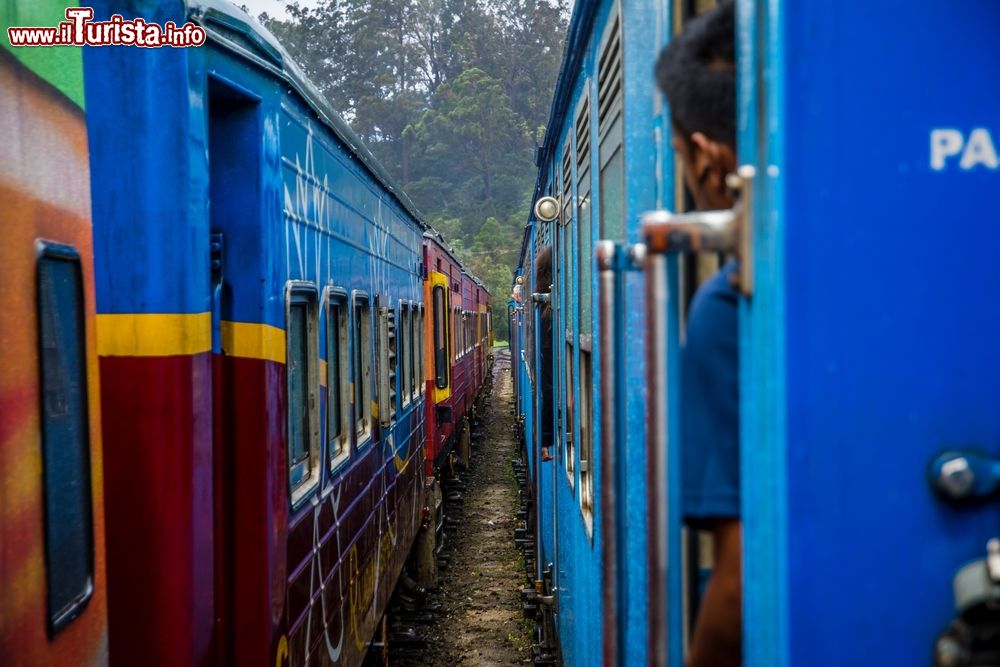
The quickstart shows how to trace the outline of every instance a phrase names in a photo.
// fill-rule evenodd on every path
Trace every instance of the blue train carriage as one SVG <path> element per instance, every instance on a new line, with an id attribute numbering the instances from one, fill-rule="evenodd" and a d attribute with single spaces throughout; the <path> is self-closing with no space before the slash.
<path id="1" fill-rule="evenodd" d="M 883 6 L 859 23 L 843 9 L 740 2 L 738 8 L 739 149 L 751 211 L 743 224 L 745 301 L 741 315 L 742 423 L 746 665 L 919 664 L 973 654 L 991 588 L 987 552 L 997 525 L 997 504 L 961 502 L 995 488 L 988 471 L 996 451 L 997 416 L 982 402 L 996 393 L 998 359 L 990 343 L 1000 324 L 988 309 L 961 306 L 968 300 L 984 304 L 997 277 L 986 250 L 996 235 L 983 208 L 997 180 L 995 61 L 996 6 L 985 2 L 936 9 L 914 17 L 901 6 Z M 686 304 L 695 286 L 718 265 L 719 246 L 689 258 L 666 246 L 664 227 L 693 221 L 654 215 L 641 235 L 646 250 L 634 244 L 647 180 L 626 178 L 625 241 L 598 246 L 600 293 L 595 322 L 613 377 L 597 368 L 597 485 L 600 499 L 619 502 L 614 522 L 598 514 L 597 542 L 614 529 L 614 547 L 605 553 L 603 589 L 615 591 L 611 603 L 649 604 L 649 620 L 590 606 L 605 618 L 603 647 L 608 663 L 682 664 L 695 583 L 679 510 L 678 356 Z M 625 74 L 625 159 L 632 162 L 630 137 L 646 133 L 635 145 L 656 178 L 652 200 L 676 212 L 686 206 L 667 138 L 669 123 L 651 89 L 654 48 L 634 56 Z M 537 446 L 538 407 L 530 386 L 538 355 L 532 351 L 530 299 L 512 307 L 521 363 L 519 407 L 529 448 Z M 586 663 L 584 656 L 571 657 L 584 615 L 570 603 L 572 577 L 563 572 L 555 618 L 565 658 Z M 569 109 L 558 91 L 535 196 L 558 195 L 559 115 Z M 624 3 L 624 42 L 627 66 L 631 35 L 677 30 L 694 8 L 671 4 L 667 20 L 647 21 Z M 566 63 L 587 57 L 579 34 L 607 29 L 602 9 L 585 4 L 576 7 Z M 942 219 L 961 221 L 964 237 L 985 239 L 969 249 L 927 232 Z M 529 290 L 536 239 L 550 231 L 533 219 L 518 273 Z M 629 405 L 647 390 L 647 446 L 638 445 Z M 556 543 L 542 507 L 540 548 L 546 561 L 553 559 Z M 569 234 L 579 234 L 585 197 L 576 186 Z M 649 503 L 648 520 L 629 512 L 632 494 Z M 653 483 L 641 494 L 637 469 L 651 470 Z M 630 122 L 629 103 L 657 112 Z M 564 373 L 570 354 L 560 352 L 561 326 L 554 365 Z M 646 287 L 636 291 L 631 272 L 643 265 Z M 644 292 L 650 316 L 644 317 L 635 292 Z M 561 414 L 568 414 L 567 393 L 560 388 Z M 626 555 L 644 552 L 649 568 Z M 648 595 L 634 582 L 647 576 Z M 878 106 L 889 90 L 895 104 Z M 542 472 L 542 503 L 549 476 Z M 643 545 L 644 525 L 653 537 Z"/>
<path id="2" fill-rule="evenodd" d="M 536 206 L 522 250 L 519 272 L 523 301 L 512 309 L 520 347 L 519 402 L 538 504 L 538 571 L 554 600 L 547 643 L 559 645 L 566 664 L 585 665 L 620 660 L 625 664 L 642 664 L 646 657 L 647 631 L 645 529 L 646 502 L 645 407 L 641 386 L 645 379 L 642 279 L 634 258 L 624 251 L 594 259 L 600 240 L 631 244 L 639 241 L 639 213 L 672 202 L 673 190 L 665 187 L 664 170 L 669 168 L 662 109 L 655 100 L 652 64 L 669 25 L 666 7 L 649 2 L 577 2 L 545 137 L 537 158 L 539 170 L 534 195 Z M 541 408 L 530 388 L 540 377 L 539 301 L 534 280 L 534 260 L 545 245 L 552 247 L 554 269 L 551 299 L 555 441 L 550 450 L 555 460 L 537 467 Z M 603 304 L 598 300 L 600 279 L 614 283 Z M 538 203 L 547 196 L 555 199 L 545 207 Z"/>
<path id="3" fill-rule="evenodd" d="M 741 212 L 680 217 L 660 211 L 644 225 L 647 321 L 649 467 L 658 481 L 650 491 L 650 661 L 682 665 L 685 630 L 683 571 L 682 536 L 677 497 L 679 467 L 677 351 L 682 341 L 686 279 L 692 276 L 679 252 L 702 247 L 702 255 L 736 251 L 741 256 L 740 371 L 744 664 L 753 667 L 792 665 L 995 664 L 1000 511 L 994 493 L 1000 414 L 989 405 L 1000 389 L 999 317 L 988 305 L 1000 273 L 992 252 L 1000 235 L 990 217 L 1000 167 L 995 146 L 1000 126 L 999 8 L 994 2 L 931 3 L 915 13 L 903 2 L 883 3 L 863 13 L 830 3 L 769 3 L 737 1 L 737 117 Z"/>
<path id="4" fill-rule="evenodd" d="M 208 43 L 197 49 L 88 48 L 85 62 L 92 163 L 98 313 L 105 428 L 111 659 L 120 664 L 358 665 L 385 608 L 423 515 L 423 398 L 407 357 L 422 348 L 415 327 L 400 327 L 421 303 L 421 240 L 425 227 L 406 198 L 275 41 L 256 21 L 223 0 L 191 3 L 98 3 L 98 17 L 118 13 L 157 22 L 193 20 L 208 29 Z"/>

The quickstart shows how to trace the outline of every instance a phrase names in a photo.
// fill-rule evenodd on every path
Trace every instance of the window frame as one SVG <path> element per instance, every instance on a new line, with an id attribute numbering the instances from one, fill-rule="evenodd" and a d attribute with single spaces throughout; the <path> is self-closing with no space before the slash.
<path id="1" fill-rule="evenodd" d="M 294 512 L 315 492 L 319 485 L 321 464 L 319 465 L 320 452 L 318 391 L 319 385 L 319 365 L 318 342 L 319 318 L 318 308 L 319 292 L 315 284 L 309 281 L 291 280 L 285 284 L 286 390 L 285 420 L 286 438 L 286 458 L 289 501 Z M 306 364 L 304 384 L 306 398 L 306 428 L 304 432 L 308 454 L 309 472 L 296 483 L 292 481 L 294 469 L 303 462 L 297 462 L 293 465 L 291 460 L 292 446 L 292 413 L 290 406 L 292 395 L 292 376 L 290 370 L 292 336 L 290 331 L 293 305 L 306 304 Z"/>
<path id="2" fill-rule="evenodd" d="M 446 285 L 437 284 L 432 286 L 431 290 L 432 302 L 432 328 L 434 356 L 434 383 L 437 390 L 446 391 L 450 385 L 450 366 L 449 361 L 452 357 L 449 353 L 449 321 L 451 312 L 448 301 L 448 290 Z M 440 313 L 440 318 L 437 298 L 439 294 L 441 296 Z"/>
<path id="3" fill-rule="evenodd" d="M 415 329 L 415 335 L 418 343 L 417 348 L 420 352 L 416 355 L 417 383 L 417 393 L 419 397 L 423 397 L 426 391 L 425 364 L 426 353 L 425 346 L 425 309 L 422 303 L 418 308 L 418 312 L 417 321 Z"/>
<path id="4" fill-rule="evenodd" d="M 412 372 L 411 368 L 412 356 L 411 325 L 411 306 L 409 302 L 400 300 L 398 306 L 399 319 L 397 323 L 396 339 L 397 343 L 397 365 L 402 371 L 397 373 L 399 388 L 398 392 L 401 402 L 401 406 L 406 409 L 412 401 Z"/>
<path id="5" fill-rule="evenodd" d="M 42 492 L 43 534 L 46 586 L 46 617 L 48 633 L 51 639 L 82 614 L 94 594 L 94 534 L 92 484 L 88 362 L 89 358 L 86 334 L 87 305 L 84 273 L 80 254 L 74 246 L 50 241 L 38 241 L 36 245 L 35 274 L 38 368 L 39 432 Z M 59 458 L 53 450 L 61 443 L 51 442 L 59 435 L 50 431 L 50 426 L 55 426 L 48 410 L 50 390 L 47 369 L 49 355 L 46 351 L 46 319 L 44 315 L 43 266 L 49 262 L 65 262 L 71 264 L 75 300 L 74 331 L 78 355 L 74 371 L 76 396 L 79 461 L 79 482 L 80 518 L 82 523 L 80 553 L 84 566 L 82 588 L 55 609 L 60 600 L 54 600 L 53 574 L 56 570 L 56 553 L 65 551 L 65 543 L 51 535 L 57 514 L 65 519 L 65 505 L 57 499 L 49 475 L 58 476 L 50 459 Z M 55 349 L 64 349 L 63 341 L 56 340 Z M 59 336 L 59 331 L 49 331 L 50 335 Z"/>
<path id="6" fill-rule="evenodd" d="M 352 382 L 353 426 L 352 430 L 355 443 L 355 449 L 359 451 L 369 445 L 373 440 L 374 422 L 371 406 L 374 396 L 374 379 L 372 346 L 373 334 L 373 305 L 369 294 L 363 290 L 352 290 L 351 297 Z M 364 311 L 364 320 L 359 314 L 359 310 Z M 358 428 L 363 422 L 365 427 Z M 358 410 L 360 402 L 362 409 Z"/>
<path id="7" fill-rule="evenodd" d="M 350 458 L 350 446 L 351 440 L 348 425 L 350 421 L 350 361 L 351 357 L 350 340 L 350 311 L 347 291 L 339 287 L 326 287 L 323 300 L 326 319 L 326 399 L 327 413 L 325 422 L 326 432 L 326 457 L 328 473 L 335 474 Z M 336 341 L 330 340 L 333 330 L 331 326 L 332 311 L 334 307 L 339 309 Z M 340 427 L 336 434 L 332 433 L 333 410 L 337 411 Z M 337 400 L 336 406 L 331 398 L 336 385 Z M 336 349 L 337 362 L 334 368 L 332 353 Z M 336 453 L 332 448 L 336 440 Z"/>

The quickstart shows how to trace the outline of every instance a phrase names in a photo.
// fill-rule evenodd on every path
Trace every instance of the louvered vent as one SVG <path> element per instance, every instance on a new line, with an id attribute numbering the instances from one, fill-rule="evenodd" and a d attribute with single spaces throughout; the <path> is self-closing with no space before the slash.
<path id="1" fill-rule="evenodd" d="M 576 119 L 576 127 L 577 169 L 579 174 L 589 167 L 591 142 L 590 137 L 590 118 L 589 95 L 583 99 L 583 100 Z"/>
<path id="2" fill-rule="evenodd" d="M 599 125 L 602 129 L 614 119 L 614 112 L 620 103 L 622 95 L 622 60 L 620 14 L 616 13 L 609 29 L 609 35 L 600 56 L 599 63 L 598 86 L 599 93 L 598 97 Z"/>
<path id="3" fill-rule="evenodd" d="M 570 140 L 565 144 L 564 151 L 562 169 L 562 209 L 561 222 L 564 226 L 570 223 L 572 214 L 572 199 L 573 195 L 572 186 L 572 144 Z"/>
<path id="4" fill-rule="evenodd" d="M 390 308 L 380 308 L 379 313 L 379 359 L 380 363 L 379 374 L 380 379 L 379 388 L 379 415 L 380 423 L 384 426 L 389 426 L 396 417 L 396 401 L 397 351 L 396 344 L 397 340 L 396 319 L 395 311 Z"/>

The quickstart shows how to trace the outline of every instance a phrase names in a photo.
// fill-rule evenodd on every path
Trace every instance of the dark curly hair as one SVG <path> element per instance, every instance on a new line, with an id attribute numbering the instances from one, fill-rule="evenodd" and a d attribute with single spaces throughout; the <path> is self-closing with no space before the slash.
<path id="1" fill-rule="evenodd" d="M 656 64 L 655 73 L 658 86 L 667 95 L 673 125 L 687 141 L 696 132 L 701 132 L 711 139 L 722 142 L 735 149 L 736 134 L 735 31 L 735 10 L 733 0 L 724 0 L 711 10 L 690 20 L 662 51 Z"/>

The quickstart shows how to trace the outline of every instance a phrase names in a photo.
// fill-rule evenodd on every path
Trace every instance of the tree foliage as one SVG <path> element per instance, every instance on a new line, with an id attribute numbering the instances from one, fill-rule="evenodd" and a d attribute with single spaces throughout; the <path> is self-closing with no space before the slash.
<path id="1" fill-rule="evenodd" d="M 400 183 L 432 225 L 442 232 L 465 264 L 486 283 L 497 305 L 494 321 L 498 337 L 507 337 L 505 307 L 534 180 L 533 139 L 546 121 L 566 29 L 566 0 L 321 0 L 312 8 L 293 2 L 287 5 L 288 20 L 259 17 Z"/>

